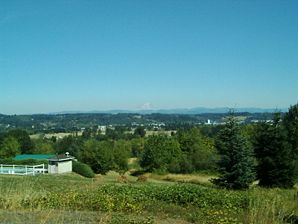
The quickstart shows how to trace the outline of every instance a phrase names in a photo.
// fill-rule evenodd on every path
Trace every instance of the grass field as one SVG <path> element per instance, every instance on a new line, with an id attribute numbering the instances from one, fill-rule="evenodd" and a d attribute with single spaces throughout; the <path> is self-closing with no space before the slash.
<path id="1" fill-rule="evenodd" d="M 75 133 L 71 132 L 63 133 L 58 133 L 40 134 L 36 134 L 30 135 L 30 138 L 35 139 L 37 139 L 41 137 L 45 137 L 45 138 L 49 139 L 53 137 L 56 137 L 57 139 L 61 139 L 67 136 L 72 135 L 76 135 L 81 136 L 83 132 L 81 131 L 79 131 Z M 170 131 L 159 130 L 157 131 L 146 131 L 146 136 L 162 134 L 165 134 L 170 136 L 172 132 L 176 133 L 176 130 Z M 132 134 L 135 132 L 133 131 L 128 131 L 126 132 Z M 102 132 L 102 134 L 105 134 L 105 132 Z"/>
<path id="2" fill-rule="evenodd" d="M 274 189 L 265 189 L 254 187 L 248 191 L 230 191 L 218 189 L 208 183 L 206 175 L 169 175 L 165 176 L 148 174 L 147 182 L 137 182 L 137 177 L 127 175 L 121 179 L 117 172 L 109 172 L 106 176 L 98 175 L 93 179 L 84 178 L 75 174 L 61 175 L 18 176 L 0 175 L 0 223 L 113 223 L 147 224 L 154 223 L 181 223 L 231 224 L 242 223 L 273 224 L 290 223 L 291 219 L 295 221 L 298 214 L 298 196 L 297 189 L 288 190 Z M 195 184 L 175 182 L 191 182 Z"/>

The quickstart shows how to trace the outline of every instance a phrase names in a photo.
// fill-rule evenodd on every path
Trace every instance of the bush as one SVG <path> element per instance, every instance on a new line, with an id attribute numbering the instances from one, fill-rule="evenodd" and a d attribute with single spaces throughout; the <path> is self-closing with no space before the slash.
<path id="1" fill-rule="evenodd" d="M 75 161 L 73 161 L 73 172 L 77 173 L 85 177 L 92 178 L 96 175 L 94 173 L 90 166 L 87 165 L 87 164 Z"/>
<path id="2" fill-rule="evenodd" d="M 13 165 L 28 165 L 32 166 L 36 165 L 45 164 L 45 168 L 46 166 L 47 168 L 48 162 L 47 160 L 33 159 L 24 159 L 20 160 L 4 159 L 0 159 L 0 164 Z"/>

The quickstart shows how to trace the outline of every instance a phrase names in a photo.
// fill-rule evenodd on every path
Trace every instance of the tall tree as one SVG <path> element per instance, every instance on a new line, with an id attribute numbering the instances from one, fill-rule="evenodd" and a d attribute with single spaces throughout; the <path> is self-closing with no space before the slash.
<path id="1" fill-rule="evenodd" d="M 287 131 L 288 138 L 288 142 L 290 143 L 293 156 L 295 159 L 295 174 L 297 179 L 298 177 L 298 104 L 295 105 L 290 107 L 288 112 L 285 115 L 283 121 L 285 127 Z"/>
<path id="2" fill-rule="evenodd" d="M 52 143 L 49 141 L 41 140 L 37 140 L 35 143 L 35 148 L 33 152 L 35 154 L 54 154 L 54 149 Z"/>
<path id="3" fill-rule="evenodd" d="M 149 171 L 153 171 L 155 170 L 165 172 L 180 172 L 180 163 L 182 155 L 182 151 L 180 150 L 180 146 L 178 141 L 165 135 L 154 135 L 149 137 L 145 143 L 144 148 L 144 152 L 140 161 L 140 165 L 145 168 Z"/>
<path id="4" fill-rule="evenodd" d="M 91 166 L 95 173 L 99 173 L 104 174 L 115 167 L 114 160 L 113 150 L 112 147 L 113 147 L 112 142 L 104 141 L 98 141 L 94 139 L 90 139 L 86 141 L 85 141 L 83 145 L 81 157 L 83 162 Z"/>
<path id="5" fill-rule="evenodd" d="M 0 158 L 12 158 L 16 156 L 16 155 L 20 153 L 20 145 L 17 140 L 14 137 L 8 136 L 4 138 L 1 145 L 0 146 Z"/>
<path id="6" fill-rule="evenodd" d="M 294 163 L 295 159 L 292 152 L 291 146 L 288 142 L 287 137 L 287 133 L 284 127 L 281 122 L 280 115 L 276 114 L 273 124 L 263 122 L 257 125 L 254 143 L 253 143 L 255 152 L 258 162 L 257 170 L 259 182 L 259 185 L 269 187 L 276 187 L 289 188 L 293 187 L 294 183 Z"/>
<path id="7" fill-rule="evenodd" d="M 144 138 L 134 138 L 130 141 L 131 143 L 131 152 L 133 157 L 137 157 L 140 158 L 143 152 L 144 148 L 144 142 L 145 142 Z"/>
<path id="8" fill-rule="evenodd" d="M 137 137 L 143 137 L 141 138 L 145 137 L 146 133 L 145 128 L 143 127 L 137 127 L 134 131 L 134 135 Z"/>
<path id="9" fill-rule="evenodd" d="M 226 124 L 224 129 L 220 131 L 216 141 L 216 147 L 221 157 L 218 162 L 220 177 L 216 179 L 213 179 L 213 183 L 217 185 L 225 187 L 229 189 L 247 189 L 251 183 L 255 180 L 255 176 L 253 151 L 251 147 L 250 148 L 246 138 L 240 134 L 240 130 L 238 125 L 235 119 L 231 116 Z"/>
<path id="10" fill-rule="evenodd" d="M 82 141 L 80 140 L 81 139 L 74 136 L 70 135 L 58 140 L 56 144 L 56 150 L 55 148 L 56 153 L 63 154 L 64 154 L 67 152 L 71 153 L 69 154 L 79 159 L 80 159 L 80 153 L 82 145 Z"/>
<path id="11" fill-rule="evenodd" d="M 207 140 L 207 139 L 202 136 L 199 129 L 195 128 L 184 130 L 179 130 L 177 133 L 177 138 L 180 144 L 181 149 L 184 154 L 184 158 L 182 161 L 182 172 L 187 173 L 191 172 L 195 170 L 209 170 L 214 169 L 215 166 L 216 154 L 213 146 L 213 149 L 211 145 Z"/>
<path id="12" fill-rule="evenodd" d="M 120 173 L 125 173 L 128 169 L 128 160 L 131 150 L 131 146 L 130 142 L 123 140 L 113 141 L 113 150 L 114 158 L 113 156 L 114 164 L 114 170 L 118 171 Z"/>
<path id="13" fill-rule="evenodd" d="M 34 145 L 30 138 L 29 134 L 26 131 L 18 129 L 14 129 L 16 130 L 11 130 L 5 134 L 7 135 L 5 136 L 11 136 L 15 138 L 18 142 L 20 145 L 20 149 L 22 154 L 28 154 L 32 153 L 34 149 Z"/>

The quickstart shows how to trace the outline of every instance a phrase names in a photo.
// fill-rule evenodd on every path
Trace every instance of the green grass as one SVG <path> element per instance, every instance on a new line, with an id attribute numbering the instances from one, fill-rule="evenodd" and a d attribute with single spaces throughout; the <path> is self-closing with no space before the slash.
<path id="1" fill-rule="evenodd" d="M 247 191 L 229 191 L 216 188 L 211 185 L 202 184 L 177 183 L 160 179 L 149 178 L 149 182 L 144 183 L 136 182 L 136 177 L 126 175 L 129 183 L 118 183 L 119 174 L 110 171 L 108 174 L 94 179 L 82 177 L 76 174 L 60 175 L 18 176 L 0 175 L 0 217 L 1 223 L 118 223 L 137 223 L 141 224 L 162 223 L 179 223 L 234 224 L 238 223 L 275 224 L 281 224 L 298 215 L 298 196 L 297 189 L 286 190 L 276 189 L 267 189 L 255 187 Z"/>

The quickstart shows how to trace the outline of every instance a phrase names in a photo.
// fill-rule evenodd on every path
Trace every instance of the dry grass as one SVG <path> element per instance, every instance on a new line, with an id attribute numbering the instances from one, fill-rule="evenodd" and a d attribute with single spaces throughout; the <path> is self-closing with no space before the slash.
<path id="1" fill-rule="evenodd" d="M 138 158 L 132 157 L 134 158 L 129 158 L 128 161 L 128 165 L 133 165 L 137 163 Z"/>
<path id="2" fill-rule="evenodd" d="M 148 180 L 148 179 L 145 175 L 142 175 L 138 176 L 138 177 L 136 181 L 139 182 L 147 182 Z"/>
<path id="3" fill-rule="evenodd" d="M 100 174 L 96 174 L 94 178 L 92 179 L 95 181 L 100 183 L 104 183 L 105 179 L 104 181 L 104 176 Z"/>
<path id="4" fill-rule="evenodd" d="M 196 174 L 169 174 L 165 175 L 151 174 L 147 174 L 147 176 L 153 179 L 168 181 L 176 182 L 191 183 L 209 184 L 211 185 L 210 179 L 215 178 L 217 177 L 215 176 L 204 175 Z"/>
<path id="5" fill-rule="evenodd" d="M 286 223 L 284 219 L 288 216 L 294 215 L 298 218 L 298 198 L 295 198 L 298 192 L 297 188 L 288 190 L 282 190 L 278 188 L 272 189 L 266 189 L 258 187 L 255 187 L 250 190 L 249 195 L 250 195 L 249 206 L 245 214 L 244 212 L 242 219 L 246 223 L 269 224 L 279 224 Z M 298 219 L 297 221 L 293 223 L 297 223 Z"/>
<path id="6" fill-rule="evenodd" d="M 56 133 L 42 134 L 38 134 L 30 135 L 30 138 L 35 139 L 37 139 L 43 136 L 44 138 L 48 138 L 49 139 L 53 137 L 56 137 L 57 139 L 61 139 L 70 135 L 75 135 L 76 133 L 79 137 L 80 136 L 82 135 L 82 131 L 75 133 Z"/>

